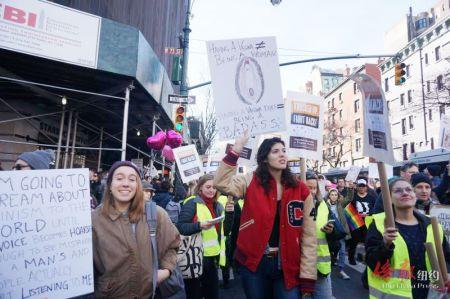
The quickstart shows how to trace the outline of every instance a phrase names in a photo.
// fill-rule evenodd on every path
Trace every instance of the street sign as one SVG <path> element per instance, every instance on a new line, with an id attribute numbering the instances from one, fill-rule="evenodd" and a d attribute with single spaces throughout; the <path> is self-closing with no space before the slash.
<path id="1" fill-rule="evenodd" d="M 169 103 L 178 104 L 195 104 L 196 99 L 195 96 L 186 96 L 170 94 L 168 96 L 168 101 Z"/>
<path id="2" fill-rule="evenodd" d="M 183 54 L 183 49 L 179 48 L 169 47 L 165 47 L 165 54 L 180 56 Z"/>

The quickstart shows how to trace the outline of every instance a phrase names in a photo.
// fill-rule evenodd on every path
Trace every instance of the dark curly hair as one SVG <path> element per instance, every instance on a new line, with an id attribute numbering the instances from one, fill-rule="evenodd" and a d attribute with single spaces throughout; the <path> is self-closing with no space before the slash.
<path id="1" fill-rule="evenodd" d="M 269 182 L 271 176 L 269 172 L 269 166 L 266 160 L 272 148 L 275 144 L 280 143 L 285 147 L 285 143 L 281 139 L 277 137 L 272 138 L 264 140 L 258 150 L 257 155 L 257 160 L 258 166 L 255 172 L 256 175 L 264 189 L 266 194 L 268 194 L 270 190 L 270 186 Z M 288 187 L 296 187 L 298 184 L 298 182 L 294 175 L 291 172 L 288 165 L 285 169 L 282 170 L 281 178 L 281 182 Z"/>

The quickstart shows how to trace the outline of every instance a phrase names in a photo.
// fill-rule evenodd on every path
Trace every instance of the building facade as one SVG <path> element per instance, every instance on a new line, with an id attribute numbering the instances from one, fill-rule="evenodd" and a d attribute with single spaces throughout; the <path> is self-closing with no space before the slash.
<path id="1" fill-rule="evenodd" d="M 342 71 L 323 69 L 317 65 L 313 65 L 311 72 L 311 81 L 305 82 L 305 88 L 306 92 L 315 95 L 319 96 L 323 96 L 340 83 L 341 83 L 344 77 Z"/>

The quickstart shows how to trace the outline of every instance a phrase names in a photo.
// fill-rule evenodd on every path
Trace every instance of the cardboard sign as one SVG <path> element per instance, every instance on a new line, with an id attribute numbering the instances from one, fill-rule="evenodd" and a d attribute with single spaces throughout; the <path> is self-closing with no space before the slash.
<path id="1" fill-rule="evenodd" d="M 357 83 L 363 98 L 363 106 L 364 132 L 363 155 L 367 157 L 372 157 L 378 161 L 393 165 L 395 162 L 393 154 L 391 134 L 389 119 L 389 114 L 383 90 L 380 87 L 374 79 L 366 74 L 359 73 L 351 77 Z"/>
<path id="2" fill-rule="evenodd" d="M 60 169 L 54 170 L 0 171 L 0 298 L 69 298 L 90 293 L 94 291 L 90 192 L 88 169 Z"/>
<path id="3" fill-rule="evenodd" d="M 308 94 L 304 94 L 296 92 L 288 91 L 285 103 L 287 130 L 289 141 L 286 145 L 288 149 L 288 153 L 290 157 L 299 157 L 321 161 L 322 159 L 323 132 L 324 104 L 324 100 L 320 98 Z"/>
<path id="4" fill-rule="evenodd" d="M 274 37 L 261 37 L 257 38 L 211 41 L 207 41 L 207 49 L 210 68 L 219 136 L 219 140 L 230 140 L 242 135 L 244 130 L 248 129 L 250 136 L 258 135 L 264 133 L 281 131 L 285 129 L 284 109 L 276 41 Z"/>
<path id="5" fill-rule="evenodd" d="M 357 166 L 351 166 L 345 178 L 345 181 L 349 181 L 356 182 L 356 181 L 361 169 L 361 167 Z"/>
<path id="6" fill-rule="evenodd" d="M 442 115 L 441 120 L 440 127 L 439 142 L 439 146 L 448 150 L 450 150 L 450 115 Z"/>
<path id="7" fill-rule="evenodd" d="M 187 145 L 189 146 L 184 146 L 173 149 L 174 154 L 176 162 L 180 172 L 183 183 L 187 183 L 193 180 L 200 178 L 203 174 L 203 167 L 196 149 L 195 145 Z"/>
<path id="8" fill-rule="evenodd" d="M 369 167 L 368 176 L 370 178 L 375 178 L 379 179 L 379 176 L 377 163 L 369 163 Z M 393 177 L 393 166 L 388 164 L 385 164 L 386 173 L 387 179 Z"/>
<path id="9" fill-rule="evenodd" d="M 430 211 L 430 217 L 435 216 L 437 217 L 439 223 L 442 225 L 444 233 L 445 238 L 447 239 L 447 243 L 449 243 L 450 241 L 450 206 L 446 205 L 432 205 Z"/>
<path id="10" fill-rule="evenodd" d="M 240 154 L 237 164 L 240 165 L 248 166 L 252 166 L 256 165 L 256 154 L 257 154 L 259 138 L 255 136 L 251 136 Z M 225 154 L 226 154 L 232 149 L 234 144 L 230 143 L 227 143 L 225 147 Z"/>

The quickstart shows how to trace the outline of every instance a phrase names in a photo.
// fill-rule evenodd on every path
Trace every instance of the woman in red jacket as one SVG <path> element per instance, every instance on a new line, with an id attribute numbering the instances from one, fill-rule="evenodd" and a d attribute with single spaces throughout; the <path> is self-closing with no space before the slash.
<path id="1" fill-rule="evenodd" d="M 267 299 L 271 298 L 284 299 L 295 299 L 309 296 L 313 291 L 316 278 L 317 241 L 314 221 L 313 201 L 308 189 L 303 182 L 298 181 L 290 171 L 287 165 L 288 159 L 284 142 L 279 138 L 265 139 L 258 150 L 257 157 L 258 166 L 255 172 L 245 176 L 236 175 L 236 163 L 242 150 L 248 139 L 247 133 L 243 137 L 237 139 L 233 148 L 222 161 L 216 173 L 214 182 L 217 189 L 224 193 L 244 200 L 235 258 L 240 267 L 241 275 L 247 298 L 252 299 Z"/>

